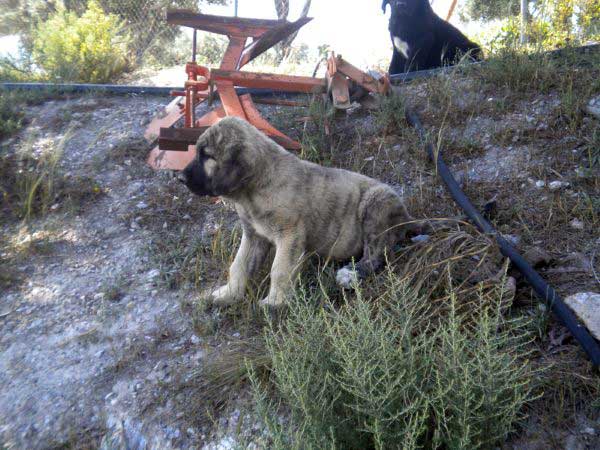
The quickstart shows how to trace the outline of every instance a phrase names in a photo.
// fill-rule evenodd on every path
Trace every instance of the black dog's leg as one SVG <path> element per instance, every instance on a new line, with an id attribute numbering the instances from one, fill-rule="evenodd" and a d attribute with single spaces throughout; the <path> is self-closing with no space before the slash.
<path id="1" fill-rule="evenodd" d="M 403 73 L 407 70 L 406 63 L 406 58 L 402 55 L 394 48 L 392 58 L 389 69 L 389 74 L 391 75 Z"/>

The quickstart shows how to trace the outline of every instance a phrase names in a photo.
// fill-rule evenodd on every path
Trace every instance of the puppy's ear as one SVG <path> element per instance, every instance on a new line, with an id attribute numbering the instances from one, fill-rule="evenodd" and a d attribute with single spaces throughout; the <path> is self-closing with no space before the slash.
<path id="1" fill-rule="evenodd" d="M 220 164 L 218 172 L 211 180 L 214 192 L 223 195 L 231 194 L 244 188 L 253 175 L 251 169 L 251 165 L 244 160 L 243 155 L 245 148 L 244 144 L 239 142 L 235 142 L 226 147 L 222 153 L 224 157 Z"/>

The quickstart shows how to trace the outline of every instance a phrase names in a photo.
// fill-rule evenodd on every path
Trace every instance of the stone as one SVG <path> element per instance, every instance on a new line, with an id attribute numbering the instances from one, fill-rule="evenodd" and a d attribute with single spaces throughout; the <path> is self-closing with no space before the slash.
<path id="1" fill-rule="evenodd" d="M 502 237 L 512 245 L 517 248 L 520 244 L 521 240 L 520 236 L 516 235 L 512 235 L 502 234 Z"/>
<path id="2" fill-rule="evenodd" d="M 359 277 L 357 271 L 349 267 L 344 267 L 337 271 L 336 276 L 336 283 L 341 287 L 345 289 L 349 289 L 355 286 L 359 283 Z"/>
<path id="3" fill-rule="evenodd" d="M 420 243 L 427 242 L 430 238 L 430 236 L 425 234 L 421 234 L 411 238 L 411 241 L 414 243 Z"/>
<path id="4" fill-rule="evenodd" d="M 571 295 L 565 298 L 564 301 L 574 312 L 590 332 L 596 339 L 600 339 L 600 294 L 592 292 L 583 292 Z"/>
<path id="5" fill-rule="evenodd" d="M 152 269 L 152 270 L 148 272 L 147 277 L 148 280 L 154 280 L 154 279 L 159 277 L 161 272 L 160 271 L 159 269 Z"/>
<path id="6" fill-rule="evenodd" d="M 600 120 L 600 96 L 595 96 L 597 97 L 592 98 L 584 108 L 587 113 L 592 116 L 599 120 Z"/>
<path id="7" fill-rule="evenodd" d="M 523 257 L 534 267 L 542 265 L 547 265 L 551 263 L 553 259 L 545 250 L 539 247 L 530 247 L 524 252 Z"/>
<path id="8" fill-rule="evenodd" d="M 556 191 L 561 189 L 566 188 L 570 186 L 570 183 L 562 181 L 551 181 L 548 186 L 551 191 Z"/>
<path id="9" fill-rule="evenodd" d="M 584 223 L 580 220 L 575 218 L 569 223 L 572 228 L 579 230 L 583 230 L 584 228 Z"/>

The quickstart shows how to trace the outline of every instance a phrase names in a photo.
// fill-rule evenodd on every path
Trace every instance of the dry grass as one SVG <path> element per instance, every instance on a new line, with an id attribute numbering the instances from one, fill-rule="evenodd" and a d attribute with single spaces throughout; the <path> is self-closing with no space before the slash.
<path id="1" fill-rule="evenodd" d="M 35 146 L 36 136 L 32 135 L 26 140 L 13 152 L 4 149 L 0 155 L 0 193 L 2 197 L 2 208 L 5 219 L 15 218 L 29 221 L 37 216 L 44 216 L 53 211 L 61 210 L 78 212 L 86 203 L 103 193 L 101 189 L 92 178 L 86 176 L 67 174 L 59 167 L 65 145 L 72 135 L 72 131 L 68 130 L 55 146 L 43 152 L 37 152 Z"/>

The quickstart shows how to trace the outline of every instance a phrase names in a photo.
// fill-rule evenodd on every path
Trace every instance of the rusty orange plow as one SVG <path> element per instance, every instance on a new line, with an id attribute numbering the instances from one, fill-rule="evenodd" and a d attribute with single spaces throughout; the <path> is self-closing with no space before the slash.
<path id="1" fill-rule="evenodd" d="M 387 76 L 376 78 L 358 69 L 333 53 L 328 57 L 326 78 L 320 78 L 241 71 L 240 69 L 258 56 L 298 30 L 312 19 L 303 18 L 295 22 L 228 17 L 199 14 L 184 10 L 172 10 L 167 13 L 167 23 L 194 28 L 192 61 L 186 64 L 187 79 L 183 91 L 172 91 L 171 95 L 176 98 L 167 106 L 164 116 L 152 120 L 145 133 L 145 137 L 150 141 L 158 140 L 158 146 L 151 151 L 148 162 L 155 169 L 182 170 L 195 156 L 194 145 L 200 135 L 210 126 L 226 116 L 236 116 L 246 120 L 284 147 L 291 150 L 300 150 L 300 144 L 277 129 L 262 117 L 250 93 L 238 95 L 236 88 L 255 88 L 288 93 L 327 94 L 336 109 L 347 109 L 350 105 L 350 89 L 357 85 L 367 92 L 386 95 L 391 89 Z M 218 69 L 210 69 L 196 63 L 196 39 L 197 29 L 228 36 L 229 42 Z M 196 117 L 196 108 L 204 101 L 212 102 L 218 96 L 220 106 L 215 107 L 200 117 Z M 284 105 L 296 105 L 293 101 L 273 99 L 261 102 Z M 183 128 L 173 126 L 183 118 Z"/>

